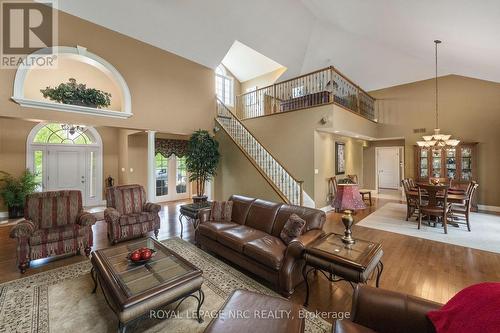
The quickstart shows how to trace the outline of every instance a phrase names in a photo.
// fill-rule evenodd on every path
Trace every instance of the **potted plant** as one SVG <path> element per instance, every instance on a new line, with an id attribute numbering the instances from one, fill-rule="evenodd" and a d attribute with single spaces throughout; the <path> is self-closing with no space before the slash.
<path id="1" fill-rule="evenodd" d="M 218 150 L 218 142 L 210 136 L 209 132 L 205 130 L 199 130 L 194 132 L 189 141 L 186 158 L 186 167 L 189 174 L 189 181 L 196 181 L 196 196 L 192 196 L 195 203 L 207 201 L 207 197 L 205 194 L 205 183 L 214 177 L 220 157 Z"/>
<path id="2" fill-rule="evenodd" d="M 15 218 L 22 217 L 24 213 L 25 198 L 28 194 L 33 193 L 40 183 L 36 181 L 36 175 L 29 170 L 25 170 L 19 178 L 16 178 L 5 172 L 1 171 L 0 172 L 3 175 L 0 179 L 0 195 L 8 208 L 9 218 Z"/>
<path id="3" fill-rule="evenodd" d="M 44 97 L 57 102 L 66 104 L 85 106 L 96 108 L 107 107 L 111 104 L 111 94 L 94 88 L 87 88 L 85 84 L 77 83 L 76 79 L 70 78 L 68 82 L 59 84 L 57 87 L 53 88 L 49 86 L 44 89 L 40 90 Z"/>

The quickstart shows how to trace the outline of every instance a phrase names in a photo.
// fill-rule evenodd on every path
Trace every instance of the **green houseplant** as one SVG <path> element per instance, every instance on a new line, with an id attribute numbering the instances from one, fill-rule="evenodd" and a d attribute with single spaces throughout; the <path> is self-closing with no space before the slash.
<path id="1" fill-rule="evenodd" d="M 219 162 L 220 156 L 218 149 L 218 142 L 210 136 L 209 132 L 205 130 L 199 130 L 194 132 L 189 141 L 186 158 L 186 167 L 189 174 L 189 180 L 196 182 L 197 195 L 193 197 L 194 202 L 202 202 L 207 200 L 207 196 L 205 194 L 205 183 L 213 178 L 216 173 L 217 166 Z"/>
<path id="2" fill-rule="evenodd" d="M 59 84 L 56 88 L 48 87 L 39 91 L 43 94 L 43 97 L 60 103 L 92 107 L 96 108 L 107 107 L 111 104 L 111 94 L 94 88 L 87 88 L 85 84 L 77 83 L 76 79 L 70 78 L 68 82 Z"/>
<path id="3" fill-rule="evenodd" d="M 27 195 L 34 192 L 40 183 L 36 181 L 36 175 L 27 169 L 23 173 L 20 177 L 16 178 L 6 172 L 0 171 L 0 195 L 8 208 L 9 218 L 23 217 L 25 199 Z"/>

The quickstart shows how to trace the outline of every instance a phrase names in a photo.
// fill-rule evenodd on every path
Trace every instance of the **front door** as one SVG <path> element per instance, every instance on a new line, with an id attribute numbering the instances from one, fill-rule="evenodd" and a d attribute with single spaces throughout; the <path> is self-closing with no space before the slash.
<path id="1" fill-rule="evenodd" d="M 50 147 L 47 151 L 48 158 L 47 163 L 47 169 L 48 173 L 47 178 L 47 190 L 51 191 L 64 190 L 80 190 L 85 199 L 86 187 L 86 150 L 79 147 L 74 147 L 62 146 L 60 147 Z"/>
<path id="2" fill-rule="evenodd" d="M 393 189 L 399 189 L 399 181 L 400 177 L 399 172 L 400 159 L 399 154 L 399 147 L 390 147 L 386 148 L 379 148 L 377 151 L 377 166 L 378 184 L 378 188 Z"/>

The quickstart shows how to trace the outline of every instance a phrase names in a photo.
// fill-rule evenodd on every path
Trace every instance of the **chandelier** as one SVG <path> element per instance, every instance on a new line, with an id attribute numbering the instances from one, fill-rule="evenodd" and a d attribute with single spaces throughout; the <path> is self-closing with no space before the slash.
<path id="1" fill-rule="evenodd" d="M 451 139 L 451 135 L 445 134 L 441 134 L 439 129 L 438 106 L 438 64 L 437 60 L 438 58 L 437 54 L 438 45 L 442 42 L 439 40 L 434 40 L 435 46 L 435 108 L 436 126 L 434 130 L 434 134 L 432 135 L 423 136 L 423 141 L 417 141 L 417 146 L 424 148 L 453 148 L 458 145 L 461 141 L 455 139 Z"/>
<path id="2" fill-rule="evenodd" d="M 70 135 L 74 135 L 77 132 L 82 132 L 85 130 L 85 126 L 81 125 L 67 124 L 61 124 L 61 128 L 64 130 L 68 131 Z"/>

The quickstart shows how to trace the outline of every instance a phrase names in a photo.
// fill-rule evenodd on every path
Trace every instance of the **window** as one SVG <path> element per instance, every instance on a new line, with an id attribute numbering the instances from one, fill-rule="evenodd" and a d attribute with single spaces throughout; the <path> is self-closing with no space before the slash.
<path id="1" fill-rule="evenodd" d="M 42 185 L 43 179 L 43 151 L 39 150 L 37 150 L 33 152 L 34 162 L 34 167 L 33 171 L 35 175 L 35 181 L 39 184 L 35 190 L 37 192 L 41 192 L 43 188 L 43 183 Z"/>
<path id="2" fill-rule="evenodd" d="M 297 86 L 299 87 L 292 88 L 292 98 L 295 98 L 300 97 L 305 95 L 305 91 L 304 86 Z"/>
<path id="3" fill-rule="evenodd" d="M 89 196 L 91 197 L 95 197 L 96 195 L 97 188 L 96 187 L 97 173 L 96 152 L 92 151 L 90 153 L 90 158 L 89 183 Z"/>
<path id="4" fill-rule="evenodd" d="M 164 157 L 162 154 L 158 153 L 155 157 L 156 175 L 156 196 L 162 196 L 168 194 L 168 158 Z"/>
<path id="5" fill-rule="evenodd" d="M 186 193 L 187 191 L 187 174 L 186 163 L 186 159 L 187 158 L 183 157 L 181 158 L 177 158 L 176 182 L 176 193 L 180 194 L 182 193 Z"/>
<path id="6" fill-rule="evenodd" d="M 86 145 L 95 143 L 91 135 L 87 131 L 84 126 L 68 124 L 56 124 L 52 123 L 46 125 L 39 130 L 35 137 L 33 141 L 35 143 L 65 144 L 75 144 Z"/>
<path id="7" fill-rule="evenodd" d="M 225 104 L 229 106 L 233 106 L 233 80 L 227 73 L 225 69 L 221 64 L 216 69 L 215 73 L 216 87 L 216 93 L 218 98 Z"/>

